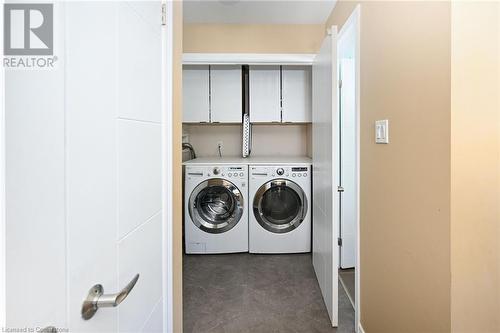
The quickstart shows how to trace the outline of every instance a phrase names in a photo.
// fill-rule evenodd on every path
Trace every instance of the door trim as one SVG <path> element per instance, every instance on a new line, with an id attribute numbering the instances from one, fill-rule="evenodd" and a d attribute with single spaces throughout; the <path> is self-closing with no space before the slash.
<path id="1" fill-rule="evenodd" d="M 174 264 L 173 266 L 174 254 L 173 246 L 174 242 L 173 223 L 173 193 L 173 156 L 175 149 L 173 142 L 173 134 L 175 125 L 173 121 L 173 91 L 175 83 L 173 81 L 174 45 L 173 41 L 174 37 L 173 24 L 173 1 L 168 1 L 162 0 L 162 6 L 166 6 L 166 25 L 163 25 L 161 31 L 162 39 L 162 66 L 161 70 L 162 92 L 162 120 L 161 124 L 162 132 L 162 151 L 165 152 L 162 156 L 162 199 L 163 203 L 162 226 L 162 245 L 164 264 L 162 268 L 163 292 L 163 307 L 164 311 L 163 324 L 163 332 L 173 332 L 174 328 L 173 318 L 174 299 L 173 276 Z"/>
<path id="2" fill-rule="evenodd" d="M 355 56 L 355 81 L 356 86 L 355 97 L 355 101 L 356 105 L 355 110 L 356 154 L 356 161 L 355 165 L 356 173 L 356 210 L 357 214 L 356 221 L 356 237 L 355 246 L 356 250 L 355 265 L 355 329 L 357 333 L 364 333 L 361 324 L 361 317 L 360 296 L 361 292 L 360 283 L 361 269 L 360 250 L 360 166 L 360 108 L 360 54 L 361 12 L 361 6 L 359 3 L 353 11 L 341 29 L 338 36 L 338 41 L 349 28 L 354 27 L 356 31 Z"/>
<path id="3" fill-rule="evenodd" d="M 6 225 L 5 204 L 6 200 L 5 185 L 5 137 L 6 133 L 5 130 L 5 70 L 2 65 L 0 68 L 0 86 L 4 88 L 4 89 L 0 89 L 0 133 L 4 133 L 0 137 L 0 327 L 6 327 L 6 249 Z M 3 51 L 3 34 L 0 34 L 0 43 Z M 3 6 L 0 6 L 0 17 L 3 17 Z"/>

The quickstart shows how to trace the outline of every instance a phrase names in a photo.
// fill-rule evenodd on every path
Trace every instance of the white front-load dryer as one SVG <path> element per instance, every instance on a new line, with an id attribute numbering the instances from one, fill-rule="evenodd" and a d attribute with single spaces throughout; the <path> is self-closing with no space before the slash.
<path id="1" fill-rule="evenodd" d="M 249 253 L 302 253 L 311 251 L 311 166 L 307 164 L 301 165 L 285 165 L 281 166 L 273 165 L 266 166 L 260 165 L 250 165 L 249 170 L 250 177 L 249 182 L 250 206 L 249 213 Z"/>
<path id="2" fill-rule="evenodd" d="M 204 254 L 248 252 L 248 214 L 247 210 L 248 186 L 248 165 L 197 165 L 186 165 L 185 170 L 185 251 L 189 254 Z"/>

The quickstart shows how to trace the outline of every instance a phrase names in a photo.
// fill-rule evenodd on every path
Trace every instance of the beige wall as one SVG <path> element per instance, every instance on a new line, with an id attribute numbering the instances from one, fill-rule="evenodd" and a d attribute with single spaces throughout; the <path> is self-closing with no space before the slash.
<path id="1" fill-rule="evenodd" d="M 367 333 L 384 332 L 450 332 L 450 15 L 450 4 L 446 2 L 388 2 L 368 1 L 361 4 L 361 206 L 361 323 Z M 339 1 L 326 25 L 343 25 L 357 3 Z M 373 137 L 374 122 L 378 119 L 389 119 L 391 144 L 375 145 Z"/>
<path id="2" fill-rule="evenodd" d="M 173 1 L 174 17 L 174 42 L 174 59 L 173 78 L 174 82 L 173 91 L 173 150 L 173 188 L 178 189 L 182 188 L 182 155 L 181 151 L 182 129 L 182 41 L 183 30 L 182 21 L 182 1 Z M 173 292 L 173 308 L 174 332 L 182 332 L 182 308 L 183 304 L 182 297 L 182 255 L 183 251 L 182 246 L 182 191 L 174 191 L 173 206 Z"/>
<path id="3" fill-rule="evenodd" d="M 189 53 L 314 53 L 318 50 L 323 37 L 323 25 L 257 25 L 235 24 L 186 24 L 184 27 L 184 52 Z"/>
<path id="4" fill-rule="evenodd" d="M 451 308 L 452 332 L 500 332 L 500 153 L 500 86 L 499 82 L 500 72 L 499 31 L 500 3 L 484 3 L 460 2 L 452 4 L 452 56 L 451 179 Z"/>
<path id="5" fill-rule="evenodd" d="M 302 124 L 298 125 L 253 125 L 252 131 L 253 137 L 252 156 L 310 156 L 310 145 L 311 139 L 307 124 Z M 190 143 L 194 146 L 198 157 L 209 157 L 218 156 L 218 150 L 217 148 L 219 140 L 223 142 L 223 156 L 240 156 L 242 152 L 242 125 L 206 125 L 184 124 L 183 129 L 184 133 L 188 134 Z"/>

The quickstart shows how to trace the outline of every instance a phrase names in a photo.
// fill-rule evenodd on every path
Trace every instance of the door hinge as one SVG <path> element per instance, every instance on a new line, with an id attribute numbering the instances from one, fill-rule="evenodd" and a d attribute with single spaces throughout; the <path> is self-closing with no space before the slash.
<path id="1" fill-rule="evenodd" d="M 337 188 L 338 192 L 344 192 L 344 188 L 342 186 L 338 186 L 338 190 Z"/>
<path id="2" fill-rule="evenodd" d="M 167 23 L 167 12 L 166 3 L 162 3 L 161 12 L 161 16 L 162 24 L 164 27 Z"/>
<path id="3" fill-rule="evenodd" d="M 339 237 L 338 240 L 338 246 L 342 246 L 342 238 Z"/>
<path id="4" fill-rule="evenodd" d="M 339 80 L 338 84 L 340 89 L 342 88 L 342 79 L 339 79 Z"/>

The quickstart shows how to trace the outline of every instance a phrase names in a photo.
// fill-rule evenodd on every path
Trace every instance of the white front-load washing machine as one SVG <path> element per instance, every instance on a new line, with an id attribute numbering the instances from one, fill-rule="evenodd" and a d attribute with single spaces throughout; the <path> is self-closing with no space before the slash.
<path id="1" fill-rule="evenodd" d="M 186 164 L 185 171 L 185 214 L 184 218 L 185 234 L 185 251 L 189 254 L 229 253 L 248 252 L 248 214 L 247 210 L 248 186 L 248 165 L 212 165 Z"/>
<path id="2" fill-rule="evenodd" d="M 311 251 L 311 166 L 307 164 L 299 165 L 249 165 L 249 184 L 250 206 L 249 219 L 249 253 L 299 253 Z"/>

